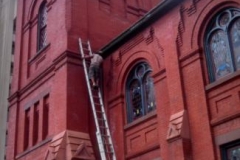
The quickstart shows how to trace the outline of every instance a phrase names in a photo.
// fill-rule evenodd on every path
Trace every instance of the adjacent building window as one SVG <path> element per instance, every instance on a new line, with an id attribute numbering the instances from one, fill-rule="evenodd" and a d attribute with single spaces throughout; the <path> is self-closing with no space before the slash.
<path id="1" fill-rule="evenodd" d="M 24 124 L 25 122 L 24 131 L 24 150 L 26 150 L 29 146 L 29 139 L 30 125 L 30 109 L 27 109 L 25 112 L 25 117 Z"/>
<path id="2" fill-rule="evenodd" d="M 209 76 L 211 82 L 215 81 L 240 69 L 240 9 L 229 8 L 222 11 L 214 18 L 208 28 L 206 35 L 206 54 Z"/>
<path id="3" fill-rule="evenodd" d="M 24 128 L 24 142 L 23 149 L 26 150 L 30 147 L 37 145 L 39 142 L 44 140 L 48 137 L 49 133 L 49 97 L 50 97 L 48 93 L 47 95 L 46 95 L 37 101 L 33 104 L 30 104 L 25 111 Z"/>
<path id="4" fill-rule="evenodd" d="M 127 108 L 127 113 L 128 123 L 129 123 L 147 114 L 156 108 L 155 100 L 154 87 L 153 80 L 151 76 L 152 71 L 150 67 L 147 63 L 143 62 L 135 66 L 130 73 L 127 80 L 126 88 Z"/>
<path id="5" fill-rule="evenodd" d="M 222 146 L 221 147 L 222 160 L 240 160 L 240 140 L 236 141 L 226 144 Z"/>
<path id="6" fill-rule="evenodd" d="M 49 95 L 48 95 L 44 97 L 43 102 L 43 119 L 42 134 L 42 138 L 43 140 L 47 138 L 48 134 L 49 130 L 48 132 L 49 128 L 48 129 L 49 125 Z"/>
<path id="7" fill-rule="evenodd" d="M 33 128 L 33 145 L 37 144 L 38 140 L 39 126 L 39 102 L 38 102 L 34 104 L 34 113 Z"/>
<path id="8" fill-rule="evenodd" d="M 46 46 L 47 42 L 46 40 L 47 38 L 46 30 L 47 28 L 47 8 L 46 1 L 44 1 L 41 5 L 39 9 L 38 16 L 38 34 L 37 45 L 37 49 L 38 51 L 42 49 Z"/>

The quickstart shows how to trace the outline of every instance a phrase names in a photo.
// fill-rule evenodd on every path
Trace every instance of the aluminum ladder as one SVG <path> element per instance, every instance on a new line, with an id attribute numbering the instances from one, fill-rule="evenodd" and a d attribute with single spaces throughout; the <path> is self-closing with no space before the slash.
<path id="1" fill-rule="evenodd" d="M 92 109 L 94 117 L 96 128 L 96 134 L 99 148 L 100 152 L 101 160 L 116 160 L 116 157 L 113 145 L 111 136 L 107 119 L 105 111 L 103 102 L 100 88 L 94 90 L 92 87 L 89 79 L 88 70 L 90 63 L 90 61 L 89 61 L 84 58 L 82 58 L 83 60 L 83 64 L 86 81 L 89 95 Z M 90 47 L 90 43 L 88 40 L 86 43 L 81 40 L 81 38 L 79 38 L 79 47 L 81 55 L 81 57 L 87 56 L 91 56 L 92 54 L 91 45 Z"/>

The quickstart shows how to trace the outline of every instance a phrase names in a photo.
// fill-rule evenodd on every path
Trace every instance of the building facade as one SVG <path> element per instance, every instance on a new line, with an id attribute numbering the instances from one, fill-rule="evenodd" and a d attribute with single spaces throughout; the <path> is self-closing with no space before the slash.
<path id="1" fill-rule="evenodd" d="M 239 70 L 240 58 L 240 2 L 236 0 L 173 0 L 159 1 L 129 0 L 125 1 L 91 0 L 73 0 L 69 1 L 53 0 L 45 1 L 31 0 L 21 2 L 18 6 L 17 32 L 15 59 L 15 66 L 10 99 L 8 129 L 7 160 L 20 159 L 28 160 L 37 159 L 100 159 L 95 134 L 94 122 L 88 98 L 87 89 L 77 43 L 78 38 L 91 41 L 93 51 L 101 50 L 104 60 L 102 72 L 102 91 L 116 155 L 118 160 L 217 160 L 240 159 L 240 74 Z"/>
<path id="2" fill-rule="evenodd" d="M 98 149 L 96 143 L 94 123 L 90 106 L 78 45 L 78 38 L 80 37 L 84 40 L 90 40 L 93 51 L 96 51 L 122 32 L 153 7 L 161 1 L 155 0 L 147 2 L 137 3 L 133 1 L 126 2 L 124 1 L 94 0 L 28 0 L 26 1 L 18 1 L 17 10 L 16 33 L 16 40 L 14 62 L 14 67 L 11 91 L 9 99 L 9 113 L 8 130 L 7 155 L 7 160 L 20 159 L 51 159 L 52 156 L 58 159 L 71 159 L 85 155 L 74 155 L 76 148 L 80 145 L 82 141 L 87 143 L 92 157 L 99 159 Z M 75 137 L 73 144 L 71 137 Z"/>
<path id="3" fill-rule="evenodd" d="M 16 17 L 16 0 L 3 0 L 1 1 L 0 2 L 0 31 L 1 35 L 0 40 L 0 127 L 0 160 L 4 160 L 5 156 L 6 134 L 7 136 L 7 125 L 6 120 L 7 122 L 8 106 L 8 100 L 9 94 L 10 84 L 12 73 L 13 64 L 12 60 L 14 47 L 14 20 Z"/>

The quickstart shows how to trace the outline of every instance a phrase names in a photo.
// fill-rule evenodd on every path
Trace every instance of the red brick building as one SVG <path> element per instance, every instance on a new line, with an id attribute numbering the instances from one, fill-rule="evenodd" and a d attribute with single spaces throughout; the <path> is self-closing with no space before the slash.
<path id="1" fill-rule="evenodd" d="M 100 159 L 95 134 L 94 122 L 92 114 L 78 48 L 78 36 L 85 40 L 90 40 L 94 51 L 101 50 L 104 58 L 102 74 L 102 87 L 105 105 L 117 159 L 146 160 L 215 160 L 240 159 L 240 53 L 240 2 L 236 0 L 170 0 L 160 1 L 128 0 L 124 1 L 94 0 L 46 0 L 19 1 L 18 8 L 17 31 L 14 75 L 13 79 L 9 110 L 7 154 L 7 160 L 20 159 L 18 160 L 53 159 L 61 160 L 70 159 Z M 136 24 L 132 23 L 144 15 Z"/>

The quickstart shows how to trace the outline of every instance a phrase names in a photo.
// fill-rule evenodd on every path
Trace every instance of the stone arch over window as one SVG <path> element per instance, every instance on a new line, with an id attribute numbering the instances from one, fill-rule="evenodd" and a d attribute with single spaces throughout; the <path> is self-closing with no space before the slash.
<path id="1" fill-rule="evenodd" d="M 234 8 L 228 8 L 219 12 L 210 22 L 207 28 L 205 35 L 205 49 L 208 71 L 210 82 L 213 82 L 234 72 L 240 69 L 240 9 Z"/>
<path id="2" fill-rule="evenodd" d="M 150 67 L 146 62 L 141 62 L 136 65 L 133 68 L 130 72 L 127 79 L 126 86 L 126 91 L 127 111 L 127 122 L 130 123 L 135 120 L 146 115 L 150 112 L 154 110 L 155 110 L 156 106 L 155 99 L 154 86 L 153 79 L 151 76 L 152 69 Z"/>
<path id="3" fill-rule="evenodd" d="M 38 27 L 37 44 L 37 51 L 39 51 L 44 48 L 47 44 L 47 32 L 46 34 L 47 26 L 47 5 L 46 1 L 43 1 L 39 8 L 38 15 Z"/>

